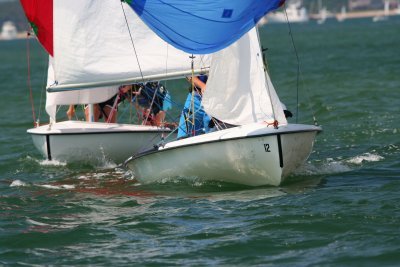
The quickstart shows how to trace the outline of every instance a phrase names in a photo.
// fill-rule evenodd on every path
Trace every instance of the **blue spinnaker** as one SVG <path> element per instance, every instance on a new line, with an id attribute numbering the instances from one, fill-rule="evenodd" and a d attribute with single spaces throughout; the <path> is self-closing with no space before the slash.
<path id="1" fill-rule="evenodd" d="M 222 49 L 228 46 L 237 40 L 244 34 L 256 25 L 261 18 L 270 11 L 276 9 L 283 4 L 284 0 L 125 0 L 146 24 L 159 36 L 165 41 L 177 48 L 186 52 L 196 54 L 208 54 Z"/>

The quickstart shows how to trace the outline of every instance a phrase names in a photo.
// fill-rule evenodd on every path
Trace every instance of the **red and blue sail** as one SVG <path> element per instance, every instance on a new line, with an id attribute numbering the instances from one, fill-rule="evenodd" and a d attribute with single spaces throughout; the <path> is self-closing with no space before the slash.
<path id="1" fill-rule="evenodd" d="M 165 41 L 177 48 L 186 52 L 197 54 L 206 54 L 215 52 L 228 46 L 237 40 L 244 34 L 256 25 L 259 20 L 270 11 L 279 8 L 285 0 L 177 0 L 126 0 L 142 20 L 159 36 Z"/>
<path id="2" fill-rule="evenodd" d="M 147 25 L 154 32 L 165 41 L 177 48 L 186 52 L 196 54 L 208 54 L 222 49 L 233 43 L 257 24 L 258 21 L 267 13 L 281 6 L 285 0 L 124 0 Z M 28 19 L 38 38 L 41 43 L 50 55 L 54 55 L 53 32 L 53 0 L 20 0 L 22 6 Z"/>

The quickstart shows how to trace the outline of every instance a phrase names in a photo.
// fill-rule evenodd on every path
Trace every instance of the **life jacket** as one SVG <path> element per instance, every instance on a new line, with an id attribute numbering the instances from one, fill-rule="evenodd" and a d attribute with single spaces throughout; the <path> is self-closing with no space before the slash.
<path id="1" fill-rule="evenodd" d="M 147 82 L 146 84 L 142 85 L 141 86 L 141 93 L 137 97 L 138 104 L 142 107 L 147 109 L 151 107 L 151 114 L 156 115 L 159 111 L 163 109 L 163 105 L 165 97 L 167 93 L 167 91 L 165 87 L 158 82 Z"/>

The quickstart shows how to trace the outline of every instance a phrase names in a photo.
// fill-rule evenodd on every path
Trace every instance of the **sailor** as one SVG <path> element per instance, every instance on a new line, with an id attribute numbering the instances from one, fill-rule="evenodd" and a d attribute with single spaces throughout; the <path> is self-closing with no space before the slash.
<path id="1" fill-rule="evenodd" d="M 143 124 L 147 125 L 158 126 L 163 126 L 165 119 L 166 111 L 172 108 L 171 102 L 171 98 L 167 89 L 160 83 L 157 81 L 155 82 L 148 82 L 144 84 L 140 84 L 138 89 L 134 94 L 137 96 L 132 101 L 136 102 L 137 106 L 136 105 L 137 109 L 141 111 L 143 120 Z"/>
<path id="2" fill-rule="evenodd" d="M 286 118 L 290 118 L 294 116 L 293 115 L 292 112 L 288 110 L 285 104 L 281 102 L 281 104 L 284 114 Z"/>
<path id="3" fill-rule="evenodd" d="M 95 104 L 93 106 L 94 121 L 96 122 L 103 118 L 105 122 L 111 123 L 115 123 L 117 120 L 118 103 L 119 104 L 126 98 L 130 98 L 129 93 L 132 89 L 132 85 L 123 85 L 119 87 L 119 92 L 115 95 L 109 99 L 103 102 Z M 66 113 L 67 113 L 68 119 L 72 119 L 75 114 L 75 105 L 70 105 Z M 89 110 L 88 105 L 85 105 L 85 116 L 87 121 L 90 121 L 89 114 Z"/>
<path id="4" fill-rule="evenodd" d="M 189 88 L 189 93 L 186 99 L 184 107 L 182 111 L 179 123 L 178 134 L 177 138 L 180 139 L 192 136 L 203 134 L 209 131 L 209 126 L 211 118 L 205 112 L 203 107 L 201 103 L 202 96 L 206 88 L 206 83 L 208 78 L 207 75 L 199 75 L 201 76 L 190 77 L 186 78 L 191 85 Z"/>

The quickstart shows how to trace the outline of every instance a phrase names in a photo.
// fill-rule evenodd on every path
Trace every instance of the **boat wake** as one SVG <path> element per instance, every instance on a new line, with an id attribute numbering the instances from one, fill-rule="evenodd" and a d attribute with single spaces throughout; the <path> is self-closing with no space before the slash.
<path id="1" fill-rule="evenodd" d="M 361 165 L 362 163 L 369 162 L 377 162 L 385 159 L 381 156 L 376 154 L 369 153 L 365 153 L 365 154 L 348 159 L 347 162 L 351 164 Z"/>
<path id="2" fill-rule="evenodd" d="M 296 177 L 298 175 L 307 176 L 320 175 L 335 174 L 349 172 L 359 168 L 365 164 L 372 162 L 378 162 L 384 160 L 384 157 L 374 153 L 366 153 L 359 155 L 345 159 L 339 158 L 335 159 L 331 158 L 328 158 L 324 160 L 319 160 L 311 162 L 308 162 L 301 166 L 295 173 Z"/>
<path id="3" fill-rule="evenodd" d="M 104 158 L 100 160 L 99 160 L 94 164 L 87 163 L 83 162 L 79 162 L 69 163 L 62 161 L 53 160 L 41 159 L 37 159 L 27 155 L 26 159 L 28 162 L 32 162 L 38 165 L 46 167 L 65 167 L 65 166 L 69 167 L 73 169 L 78 168 L 82 168 L 80 167 L 85 166 L 99 170 L 103 170 L 114 169 L 118 167 L 119 166 L 115 163 Z"/>
<path id="4" fill-rule="evenodd" d="M 39 183 L 33 183 L 27 182 L 17 179 L 10 182 L 9 187 L 33 187 L 51 190 L 72 190 L 77 192 L 110 195 L 134 195 L 138 194 L 136 191 L 156 192 L 163 195 L 178 191 L 185 192 L 190 195 L 203 194 L 208 194 L 212 192 L 228 193 L 241 191 L 254 190 L 253 187 L 227 183 L 225 182 L 204 180 L 199 177 L 182 177 L 164 178 L 157 182 L 150 184 L 143 184 L 137 181 L 129 170 L 121 168 L 110 162 L 103 162 L 103 164 L 94 169 L 90 168 L 86 171 L 73 172 L 64 179 L 56 181 Z M 308 184 L 303 187 L 304 176 L 308 176 L 307 181 L 313 180 L 312 176 L 320 178 L 314 179 L 318 185 L 321 176 L 350 172 L 361 168 L 369 163 L 378 162 L 386 159 L 375 151 L 373 151 L 347 158 L 328 158 L 321 160 L 313 160 L 306 163 L 298 169 L 290 179 L 291 182 L 283 187 L 285 190 L 276 190 L 272 193 L 268 192 L 269 196 L 278 196 L 287 190 L 291 192 L 292 182 L 298 184 L 300 188 L 309 187 Z M 65 167 L 67 163 L 55 161 L 40 160 L 27 156 L 28 162 L 43 166 Z M 73 164 L 68 164 L 67 168 L 73 170 L 75 169 Z"/>
<path id="5" fill-rule="evenodd" d="M 37 186 L 49 189 L 75 189 L 75 185 L 70 185 L 66 184 L 58 185 L 44 184 L 42 185 L 35 185 Z"/>
<path id="6" fill-rule="evenodd" d="M 321 161 L 312 162 L 308 162 L 304 164 L 294 172 L 295 177 L 296 176 L 306 176 L 323 175 L 341 173 L 348 172 L 352 170 L 346 163 L 340 160 L 336 160 L 329 158 L 328 159 Z"/>
<path id="7" fill-rule="evenodd" d="M 66 162 L 56 161 L 56 160 L 38 159 L 34 158 L 30 156 L 27 156 L 26 159 L 28 162 L 32 162 L 37 164 L 41 166 L 66 166 L 67 164 Z"/>
<path id="8" fill-rule="evenodd" d="M 65 166 L 68 164 L 65 162 L 63 162 L 55 160 L 36 160 L 39 165 L 44 166 Z"/>
<path id="9" fill-rule="evenodd" d="M 75 187 L 75 185 L 65 184 L 56 184 L 58 185 L 52 184 L 35 184 L 27 183 L 17 179 L 17 180 L 12 181 L 10 185 L 8 186 L 13 187 L 32 187 L 30 186 L 40 187 L 48 189 L 74 189 Z"/>
<path id="10" fill-rule="evenodd" d="M 23 187 L 28 185 L 28 184 L 20 180 L 14 180 L 10 185 L 10 187 Z"/>

